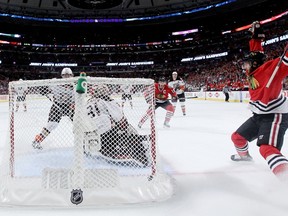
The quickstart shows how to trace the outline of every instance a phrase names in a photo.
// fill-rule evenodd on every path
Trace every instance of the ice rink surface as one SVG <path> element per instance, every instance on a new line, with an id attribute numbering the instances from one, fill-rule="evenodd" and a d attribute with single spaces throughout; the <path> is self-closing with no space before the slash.
<path id="1" fill-rule="evenodd" d="M 179 103 L 171 122 L 171 129 L 163 128 L 165 110 L 161 109 L 156 110 L 156 121 L 158 132 L 158 142 L 160 154 L 164 170 L 174 178 L 176 183 L 175 195 L 168 200 L 144 205 L 109 206 L 100 208 L 78 209 L 28 208 L 14 207 L 0 207 L 0 216 L 6 216 L 19 215 L 23 216 L 56 215 L 72 216 L 76 215 L 91 216 L 99 215 L 112 216 L 187 216 L 254 216 L 258 215 L 265 216 L 288 216 L 288 186 L 278 181 L 269 169 L 265 161 L 260 155 L 254 141 L 250 145 L 250 152 L 255 162 L 234 162 L 230 161 L 230 155 L 235 153 L 234 147 L 230 139 L 231 133 L 237 129 L 251 114 L 246 103 L 230 103 L 189 99 L 186 101 L 187 115 L 182 117 Z M 0 103 L 0 131 L 1 135 L 0 150 L 2 151 L 8 132 L 8 103 Z M 284 155 L 288 157 L 288 139 L 287 134 L 282 151 Z M 125 109 L 131 109 L 127 103 Z"/>

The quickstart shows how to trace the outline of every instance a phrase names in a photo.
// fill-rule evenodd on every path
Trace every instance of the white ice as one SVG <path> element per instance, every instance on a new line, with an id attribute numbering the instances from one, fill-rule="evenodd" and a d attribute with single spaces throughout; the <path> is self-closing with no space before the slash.
<path id="1" fill-rule="evenodd" d="M 177 184 L 175 195 L 168 200 L 147 205 L 128 205 L 119 207 L 80 209 L 65 209 L 5 207 L 0 208 L 0 216 L 7 216 L 18 215 L 22 216 L 57 215 L 72 216 L 81 214 L 87 216 L 91 215 L 120 216 L 203 216 L 255 216 L 259 215 L 264 216 L 272 215 L 279 216 L 288 215 L 288 186 L 278 181 L 269 169 L 265 161 L 260 155 L 254 141 L 250 145 L 250 152 L 254 159 L 254 163 L 234 162 L 230 161 L 230 155 L 236 153 L 230 138 L 232 132 L 251 115 L 246 103 L 230 103 L 190 99 L 186 101 L 187 110 L 187 116 L 182 116 L 179 103 L 169 129 L 163 128 L 165 111 L 160 108 L 156 111 L 159 150 L 165 171 L 173 176 Z M 0 130 L 1 135 L 0 148 L 2 152 L 8 131 L 8 103 L 0 103 L 0 117 L 1 121 Z M 288 156 L 287 135 L 283 147 L 283 154 Z"/>

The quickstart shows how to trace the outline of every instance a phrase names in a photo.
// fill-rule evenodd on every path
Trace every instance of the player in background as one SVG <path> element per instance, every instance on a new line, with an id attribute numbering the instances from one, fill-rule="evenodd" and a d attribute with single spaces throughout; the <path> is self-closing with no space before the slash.
<path id="1" fill-rule="evenodd" d="M 22 103 L 24 110 L 25 113 L 27 111 L 26 96 L 28 90 L 27 85 L 24 84 L 24 83 L 20 85 L 15 88 L 14 89 L 15 92 L 17 96 L 16 97 L 16 110 L 14 111 L 18 112 L 20 104 L 21 103 Z M 24 80 L 20 79 L 19 79 L 20 82 Z"/>
<path id="2" fill-rule="evenodd" d="M 172 103 L 175 111 L 176 109 L 177 101 L 179 100 L 182 112 L 185 117 L 186 113 L 185 100 L 186 100 L 184 91 L 185 89 L 185 82 L 179 77 L 177 72 L 175 70 L 172 74 L 172 78 L 168 83 L 169 87 L 172 88 L 173 88 L 177 95 L 178 96 L 173 99 L 172 98 Z"/>
<path id="3" fill-rule="evenodd" d="M 229 93 L 231 92 L 231 88 L 229 84 L 225 84 L 225 85 L 222 90 L 223 94 L 224 92 L 225 98 L 225 102 L 229 102 L 230 94 Z"/>
<path id="4" fill-rule="evenodd" d="M 90 132 L 85 134 L 92 138 L 84 144 L 84 151 L 87 155 L 99 152 L 103 156 L 113 161 L 120 161 L 133 159 L 142 166 L 147 166 L 149 162 L 146 152 L 148 149 L 147 141 L 149 140 L 149 136 L 143 135 L 139 135 L 129 122 L 123 113 L 122 108 L 116 101 L 111 98 L 109 88 L 105 85 L 98 85 L 93 87 L 92 86 L 91 97 L 87 103 L 86 107 L 87 119 L 88 127 Z"/>
<path id="5" fill-rule="evenodd" d="M 288 124 L 288 100 L 282 93 L 282 87 L 283 81 L 288 74 L 288 52 L 287 54 L 288 45 L 286 45 L 284 53 L 282 56 L 271 60 L 264 63 L 265 57 L 261 43 L 264 36 L 259 22 L 254 22 L 251 29 L 252 37 L 249 43 L 250 47 L 250 52 L 249 57 L 243 62 L 243 67 L 246 71 L 247 79 L 249 83 L 249 91 L 250 97 L 249 108 L 253 115 L 241 125 L 236 131 L 232 133 L 231 137 L 237 152 L 237 154 L 231 156 L 232 161 L 251 161 L 252 159 L 248 150 L 248 142 L 255 140 L 257 140 L 257 145 L 262 156 L 267 162 L 271 170 L 280 179 L 284 179 L 288 183 L 288 159 L 280 152 L 283 144 L 285 131 L 287 130 Z M 275 72 L 278 66 L 278 71 Z"/>
<path id="6" fill-rule="evenodd" d="M 171 95 L 172 99 L 176 101 L 177 96 L 176 92 L 171 88 L 167 85 L 166 80 L 164 77 L 160 77 L 158 83 L 154 83 L 155 93 L 155 98 L 156 102 L 154 111 L 160 107 L 166 110 L 166 114 L 164 123 L 164 127 L 170 128 L 170 121 L 175 111 L 173 106 L 169 100 L 169 95 Z M 149 101 L 147 102 L 151 104 L 150 105 L 144 116 L 143 115 L 137 127 L 141 128 L 142 126 L 146 121 L 152 114 L 153 110 L 152 106 L 155 106 Z"/>
<path id="7" fill-rule="evenodd" d="M 44 139 L 57 127 L 60 121 L 64 116 L 68 116 L 71 121 L 73 121 L 74 112 L 75 104 L 74 90 L 74 86 L 69 84 L 63 85 L 57 85 L 49 87 L 40 94 L 46 95 L 53 103 L 50 109 L 47 124 L 42 129 L 40 133 L 36 135 L 34 140 L 32 143 L 33 148 L 41 150 L 43 148 L 41 144 Z M 74 76 L 72 70 L 69 68 L 63 68 L 61 72 L 61 78 L 70 78 Z M 49 98 L 48 94 L 52 94 L 54 98 Z"/>
<path id="8" fill-rule="evenodd" d="M 133 86 L 128 84 L 129 85 L 123 85 L 122 88 L 123 93 L 122 96 L 122 107 L 124 107 L 125 102 L 128 100 L 130 104 L 131 109 L 133 108 L 132 97 Z"/>

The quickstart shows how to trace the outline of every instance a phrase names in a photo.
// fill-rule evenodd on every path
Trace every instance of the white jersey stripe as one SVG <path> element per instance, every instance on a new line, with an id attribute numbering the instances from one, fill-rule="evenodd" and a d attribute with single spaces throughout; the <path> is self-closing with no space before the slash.
<path id="1" fill-rule="evenodd" d="M 269 144 L 273 145 L 271 146 L 277 147 L 277 141 L 280 125 L 282 121 L 282 114 L 275 114 L 275 116 L 271 126 L 271 129 L 269 139 Z"/>

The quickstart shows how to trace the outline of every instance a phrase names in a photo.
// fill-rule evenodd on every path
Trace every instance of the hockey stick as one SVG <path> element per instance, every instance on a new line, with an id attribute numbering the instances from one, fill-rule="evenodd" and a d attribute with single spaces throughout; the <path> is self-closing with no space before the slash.
<path id="1" fill-rule="evenodd" d="M 186 99 L 194 99 L 199 97 L 197 96 L 188 96 L 190 97 L 186 97 Z"/>
<path id="2" fill-rule="evenodd" d="M 49 94 L 45 94 L 45 98 L 46 96 L 48 98 L 51 103 L 52 101 L 52 105 L 54 105 L 58 108 L 62 108 L 57 104 L 56 104 L 52 98 L 47 95 Z"/>
<path id="3" fill-rule="evenodd" d="M 288 49 L 288 47 L 287 45 L 284 51 L 279 60 L 279 61 L 276 66 L 267 84 L 266 83 L 266 88 L 269 88 L 273 80 L 279 69 L 280 65 L 281 64 L 284 57 Z"/>
<path id="4" fill-rule="evenodd" d="M 46 96 L 49 100 L 50 101 L 53 103 L 54 103 L 54 100 L 47 95 L 49 94 L 45 94 L 45 98 Z"/>
<path id="5" fill-rule="evenodd" d="M 199 97 L 197 96 L 188 96 L 190 97 L 185 97 L 185 99 L 194 99 Z M 172 98 L 167 99 L 170 100 L 172 100 Z"/>

